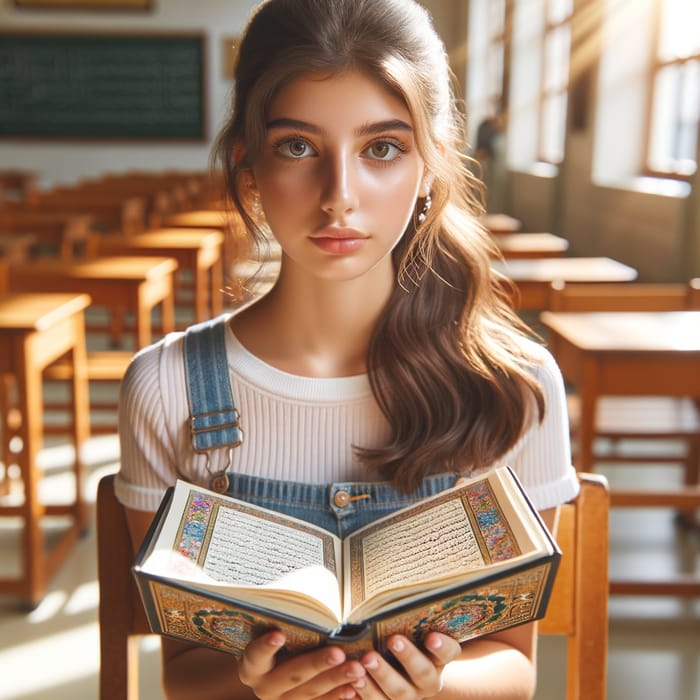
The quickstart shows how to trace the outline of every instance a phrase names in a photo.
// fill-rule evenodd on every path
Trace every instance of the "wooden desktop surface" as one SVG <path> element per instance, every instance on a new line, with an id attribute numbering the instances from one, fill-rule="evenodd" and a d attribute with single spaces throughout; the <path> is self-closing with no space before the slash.
<path id="1" fill-rule="evenodd" d="M 593 444 L 596 404 L 599 397 L 607 395 L 640 396 L 651 395 L 700 397 L 700 311 L 678 311 L 674 312 L 543 312 L 539 318 L 549 334 L 549 344 L 566 380 L 575 385 L 581 398 L 581 417 L 579 431 L 579 446 L 575 461 L 578 471 L 590 471 L 593 466 Z"/>
<path id="2" fill-rule="evenodd" d="M 13 377 L 16 384 L 16 407 L 21 418 L 17 432 L 23 447 L 16 456 L 20 468 L 23 493 L 22 503 L 0 502 L 0 517 L 8 516 L 21 521 L 22 530 L 19 544 L 21 567 L 19 575 L 0 578 L 0 594 L 19 594 L 28 605 L 36 605 L 45 593 L 49 580 L 87 525 L 89 513 L 84 497 L 84 470 L 80 456 L 83 443 L 89 436 L 89 405 L 85 347 L 84 311 L 91 301 L 87 294 L 29 294 L 0 294 L 0 375 Z M 39 484 L 42 474 L 38 460 L 44 437 L 42 374 L 48 366 L 67 353 L 70 361 L 72 428 L 75 459 L 73 474 L 75 487 L 72 502 L 63 504 L 44 504 L 40 498 Z M 72 516 L 72 525 L 50 544 L 46 539 L 42 521 L 45 516 Z M 0 403 L 4 419 L 11 405 L 3 387 Z M 9 478 L 7 472 L 3 477 L 4 486 L 8 485 Z"/>
<path id="3" fill-rule="evenodd" d="M 93 241 L 98 255 L 139 255 L 170 256 L 178 260 L 178 271 L 187 270 L 194 276 L 194 319 L 197 323 L 222 312 L 222 292 L 223 286 L 221 257 L 225 234 L 215 229 L 164 228 L 151 230 L 133 236 L 104 235 L 94 236 Z"/>
<path id="4" fill-rule="evenodd" d="M 38 292 L 82 292 L 91 295 L 94 305 L 107 307 L 113 313 L 112 341 L 118 344 L 123 330 L 117 320 L 125 311 L 132 310 L 136 316 L 136 345 L 138 349 L 152 342 L 151 312 L 158 304 L 162 304 L 162 331 L 166 333 L 174 330 L 174 313 L 173 278 L 177 265 L 176 259 L 145 256 L 113 256 L 96 259 L 74 262 L 52 259 L 40 259 L 22 265 L 12 266 L 9 272 L 9 285 L 11 291 Z"/>
<path id="5" fill-rule="evenodd" d="M 516 218 L 506 214 L 500 213 L 487 213 L 480 218 L 481 224 L 492 233 L 512 233 L 519 232 L 522 228 L 522 222 Z"/>
<path id="6" fill-rule="evenodd" d="M 608 257 L 550 257 L 546 258 L 518 259 L 493 262 L 493 268 L 514 282 L 520 296 L 515 301 L 517 307 L 525 309 L 547 309 L 551 284 L 556 281 L 585 283 L 590 282 L 622 283 L 635 280 L 638 273 L 634 268 Z"/>
<path id="7" fill-rule="evenodd" d="M 493 236 L 494 241 L 505 258 L 511 259 L 524 258 L 532 258 L 561 257 L 568 249 L 569 243 L 566 239 L 547 232 L 535 232 L 531 233 L 519 233 L 497 234 Z"/>
<path id="8" fill-rule="evenodd" d="M 539 316 L 549 335 L 549 346 L 565 377 L 579 395 L 581 412 L 574 463 L 578 471 L 588 472 L 593 469 L 594 458 L 593 447 L 598 399 L 604 396 L 656 396 L 691 397 L 700 403 L 700 311 L 671 311 L 663 312 L 544 312 Z M 700 484 L 675 488 L 672 484 L 654 489 L 614 489 L 611 494 L 611 504 L 623 506 L 676 508 L 683 512 L 693 512 L 700 508 Z M 659 581 L 652 570 L 643 579 L 620 578 L 610 581 L 612 593 L 695 597 L 700 596 L 700 578 L 697 574 L 681 573 Z"/>

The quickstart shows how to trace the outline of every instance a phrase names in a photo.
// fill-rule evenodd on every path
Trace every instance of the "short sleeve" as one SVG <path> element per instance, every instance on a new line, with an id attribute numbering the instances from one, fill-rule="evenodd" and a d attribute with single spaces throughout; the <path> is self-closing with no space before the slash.
<path id="1" fill-rule="evenodd" d="M 572 499 L 577 495 L 579 487 L 575 470 L 572 464 L 569 426 L 565 388 L 561 372 L 550 352 L 545 348 L 529 340 L 536 361 L 533 371 L 544 395 L 545 411 L 542 422 L 535 419 L 513 447 L 498 461 L 500 465 L 510 465 L 514 470 L 536 508 L 542 510 L 557 506 Z"/>
<path id="2" fill-rule="evenodd" d="M 143 350 L 134 357 L 121 383 L 119 405 L 120 469 L 115 482 L 115 491 L 118 498 L 124 505 L 137 510 L 156 511 L 167 488 L 175 483 L 178 478 L 176 452 L 166 421 L 165 403 L 182 402 L 178 395 L 184 382 L 184 368 L 171 360 L 171 367 L 163 367 L 164 355 L 169 346 L 180 341 L 175 333 L 162 341 Z M 178 353 L 166 353 L 172 357 Z"/>

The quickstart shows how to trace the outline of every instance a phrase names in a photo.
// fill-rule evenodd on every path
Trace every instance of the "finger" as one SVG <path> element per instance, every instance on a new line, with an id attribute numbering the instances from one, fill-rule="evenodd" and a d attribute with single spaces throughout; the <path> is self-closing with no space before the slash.
<path id="1" fill-rule="evenodd" d="M 400 697 L 409 695 L 417 690 L 424 698 L 435 694 L 440 691 L 442 666 L 437 666 L 431 658 L 409 641 L 406 637 L 395 635 L 388 640 L 388 648 L 404 670 L 403 675 L 379 654 L 375 652 L 367 653 L 361 660 L 365 669 L 382 692 L 390 697 Z M 371 697 L 371 693 L 364 689 L 360 689 L 361 697 Z M 441 641 L 437 647 L 443 646 Z"/>
<path id="2" fill-rule="evenodd" d="M 239 678 L 244 684 L 252 686 L 256 678 L 269 672 L 275 665 L 275 657 L 286 641 L 284 636 L 279 630 L 274 630 L 254 640 L 247 646 L 239 664 Z"/>
<path id="3" fill-rule="evenodd" d="M 425 637 L 424 644 L 426 650 L 432 657 L 436 665 L 443 666 L 456 658 L 461 652 L 461 646 L 459 642 L 446 635 L 435 632 L 431 632 Z"/>
<path id="4" fill-rule="evenodd" d="M 347 661 L 341 665 L 315 676 L 307 682 L 296 687 L 284 696 L 292 700 L 296 698 L 317 698 L 345 700 L 357 697 L 354 685 L 358 683 L 362 684 L 367 673 L 358 661 Z"/>
<path id="5" fill-rule="evenodd" d="M 293 657 L 278 664 L 275 668 L 266 671 L 264 675 L 248 676 L 248 683 L 259 697 L 278 697 L 283 695 L 291 700 L 295 698 L 323 697 L 346 698 L 355 697 L 350 684 L 365 674 L 364 668 L 356 661 L 347 661 L 344 653 L 339 647 L 327 647 Z"/>

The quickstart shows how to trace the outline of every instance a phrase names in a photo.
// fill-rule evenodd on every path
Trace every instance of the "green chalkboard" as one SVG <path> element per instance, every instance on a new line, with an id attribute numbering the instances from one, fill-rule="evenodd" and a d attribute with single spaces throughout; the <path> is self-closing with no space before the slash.
<path id="1" fill-rule="evenodd" d="M 202 140 L 206 138 L 205 59 L 204 37 L 200 34 L 133 34 L 0 33 L 0 138 L 16 137 L 70 139 L 167 139 Z"/>

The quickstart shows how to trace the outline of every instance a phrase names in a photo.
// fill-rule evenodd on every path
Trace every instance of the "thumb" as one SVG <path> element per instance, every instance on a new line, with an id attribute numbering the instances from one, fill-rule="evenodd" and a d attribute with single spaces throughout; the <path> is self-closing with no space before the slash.
<path id="1" fill-rule="evenodd" d="M 247 647 L 239 664 L 239 678 L 245 685 L 253 685 L 256 679 L 272 670 L 275 665 L 275 654 L 283 647 L 286 640 L 282 632 L 275 630 L 261 636 L 250 643 Z"/>

